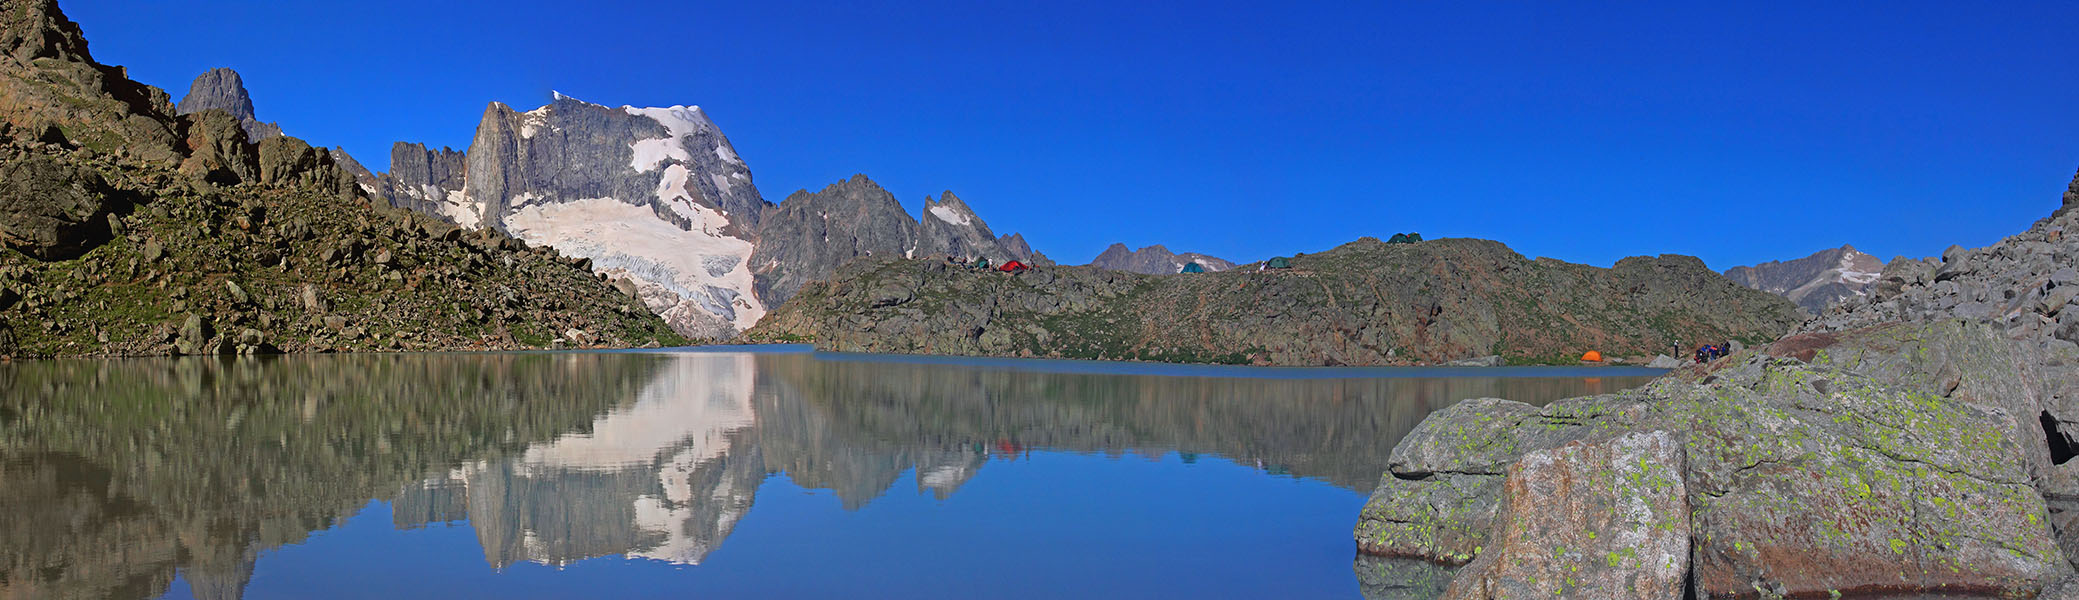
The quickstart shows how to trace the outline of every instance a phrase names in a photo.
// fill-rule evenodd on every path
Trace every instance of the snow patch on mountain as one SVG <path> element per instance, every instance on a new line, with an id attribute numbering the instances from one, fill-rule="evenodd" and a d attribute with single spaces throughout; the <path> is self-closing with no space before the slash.
<path id="1" fill-rule="evenodd" d="M 930 207 L 928 212 L 943 221 L 958 226 L 967 227 L 973 225 L 969 216 L 950 206 L 940 205 Z"/>
<path id="2" fill-rule="evenodd" d="M 667 127 L 668 137 L 639 140 L 632 147 L 635 152 L 630 165 L 639 172 L 646 172 L 654 169 L 666 159 L 675 159 L 682 162 L 692 162 L 692 155 L 682 142 L 685 137 L 701 132 L 713 125 L 697 106 L 677 106 L 662 108 L 640 108 L 624 106 L 623 110 L 632 115 L 648 117 Z"/>
<path id="3" fill-rule="evenodd" d="M 726 217 L 703 206 L 689 205 L 681 214 L 696 224 L 691 232 L 659 218 L 648 208 L 611 198 L 592 198 L 520 208 L 505 218 L 506 230 L 530 243 L 554 246 L 565 254 L 592 259 L 594 269 L 611 277 L 626 276 L 648 292 L 641 294 L 646 304 L 680 331 L 711 332 L 714 337 L 724 337 L 753 324 L 767 312 L 752 293 L 753 277 L 744 258 L 750 255 L 753 244 L 742 239 L 718 235 L 713 231 L 727 224 Z"/>

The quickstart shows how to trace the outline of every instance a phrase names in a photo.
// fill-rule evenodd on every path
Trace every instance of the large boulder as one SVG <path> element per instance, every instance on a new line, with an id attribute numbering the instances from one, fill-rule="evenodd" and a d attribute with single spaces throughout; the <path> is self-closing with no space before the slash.
<path id="1" fill-rule="evenodd" d="M 1687 370 L 1623 394 L 1558 402 L 1540 409 L 1498 400 L 1466 401 L 1434 414 L 1401 442 L 1356 529 L 1361 552 L 1455 563 L 1474 558 L 1452 584 L 1466 596 L 1557 592 L 1522 582 L 1571 564 L 1563 554 L 1532 559 L 1509 548 L 1586 547 L 1582 538 L 1555 542 L 1563 532 L 1595 531 L 1599 540 L 1608 524 L 1594 520 L 1609 495 L 1649 497 L 1661 483 L 1633 477 L 1611 478 L 1609 486 L 1538 487 L 1534 482 L 1573 476 L 1611 441 L 1639 432 L 1662 432 L 1681 442 L 1681 458 L 1646 458 L 1678 471 L 1688 508 L 1689 577 L 1698 597 L 1826 597 L 1831 593 L 2028 597 L 2072 570 L 2053 537 L 2051 512 L 2038 485 L 2061 485 L 2037 419 L 2029 387 L 2045 385 L 2010 367 L 2038 359 L 2004 350 L 1989 326 L 1935 323 L 1856 332 L 1794 337 L 1704 368 Z M 1643 564 L 1609 571 L 1597 566 L 1592 577 L 1627 589 L 1662 580 Z M 1568 464 L 1554 459 L 1566 452 L 1588 453 Z M 1617 588 L 1599 588 L 1596 594 L 1627 595 Z M 1497 481 L 1498 472 L 1524 481 Z M 1518 508 L 1549 511 L 1526 516 Z"/>
<path id="2" fill-rule="evenodd" d="M 1729 597 L 1761 590 L 1786 596 L 1872 593 L 1973 594 L 2026 597 L 2071 570 L 2051 536 L 2047 507 L 2028 475 L 2026 449 L 2012 437 L 2012 415 L 1824 364 L 1762 355 L 1711 376 L 1709 384 L 1656 386 L 1666 397 L 1664 422 L 1687 428 L 1686 478 L 1691 496 L 1694 580 L 1700 597 Z"/>
<path id="3" fill-rule="evenodd" d="M 1514 401 L 1490 398 L 1464 400 L 1424 419 L 1394 449 L 1389 458 L 1389 470 L 1361 512 L 1354 534 L 1361 553 L 1377 556 L 1416 558 L 1454 565 L 1470 562 L 1489 541 L 1503 479 L 1509 468 L 1526 453 L 1548 449 L 1599 434 L 1626 431 L 1639 417 L 1646 405 L 1612 396 L 1559 401 L 1541 408 Z"/>
<path id="4" fill-rule="evenodd" d="M 107 216 L 122 203 L 101 174 L 91 168 L 34 154 L 24 155 L 0 165 L 0 242 L 40 260 L 62 260 L 79 256 L 109 237 Z"/>
<path id="5" fill-rule="evenodd" d="M 1530 453 L 1509 467 L 1497 545 L 1463 570 L 1443 597 L 1480 600 L 1578 595 L 1643 600 L 1678 598 L 1683 594 L 1691 541 L 1688 499 L 1683 480 L 1681 449 L 1672 435 L 1657 430 L 1595 441 L 1574 442 L 1555 449 Z"/>
<path id="6" fill-rule="evenodd" d="M 180 165 L 180 172 L 222 184 L 262 181 L 258 155 L 253 144 L 247 141 L 248 136 L 239 119 L 221 110 L 206 110 L 182 118 L 190 120 L 186 142 L 188 156 Z"/>

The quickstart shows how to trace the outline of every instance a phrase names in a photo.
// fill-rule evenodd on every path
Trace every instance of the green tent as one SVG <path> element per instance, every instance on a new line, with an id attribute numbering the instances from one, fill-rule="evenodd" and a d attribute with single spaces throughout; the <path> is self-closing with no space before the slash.
<path id="1" fill-rule="evenodd" d="M 1205 271 L 1203 267 L 1197 262 L 1191 262 L 1184 265 L 1180 271 L 1180 273 L 1204 273 Z"/>
<path id="2" fill-rule="evenodd" d="M 971 268 L 986 270 L 992 268 L 989 260 L 985 258 L 978 258 L 971 264 Z"/>
<path id="3" fill-rule="evenodd" d="M 1289 261 L 1283 257 L 1274 257 L 1266 263 L 1265 268 L 1272 269 L 1286 269 L 1291 268 Z"/>
<path id="4" fill-rule="evenodd" d="M 1407 241 L 1411 243 L 1418 243 L 1424 241 L 1423 237 L 1419 233 L 1411 232 L 1407 234 Z"/>
<path id="5" fill-rule="evenodd" d="M 1396 233 L 1385 243 L 1392 244 L 1400 244 L 1411 243 L 1407 235 L 1403 233 Z"/>

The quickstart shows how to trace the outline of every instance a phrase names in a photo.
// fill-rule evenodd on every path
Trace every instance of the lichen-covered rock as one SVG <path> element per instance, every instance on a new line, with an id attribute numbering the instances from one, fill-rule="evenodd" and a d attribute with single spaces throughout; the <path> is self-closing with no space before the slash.
<path id="1" fill-rule="evenodd" d="M 1389 471 L 1362 510 L 1354 534 L 1361 552 L 1371 555 L 1418 558 L 1448 564 L 1464 564 L 1477 556 L 1492 530 L 1498 492 L 1509 467 L 1527 453 L 1553 448 L 1588 437 L 1626 431 L 1646 407 L 1643 403 L 1607 396 L 1558 401 L 1541 408 L 1507 400 L 1488 398 L 1464 400 L 1427 417 L 1395 447 L 1389 459 Z"/>
<path id="2" fill-rule="evenodd" d="M 1690 573 L 1698 598 L 1747 597 L 1760 593 L 1797 597 L 1849 594 L 1948 594 L 2025 597 L 2072 571 L 2054 539 L 2051 514 L 2038 485 L 2063 485 L 2034 413 L 2029 370 L 2014 378 L 2015 365 L 2048 358 L 2015 350 L 1981 324 L 1934 323 L 1791 338 L 1706 368 L 1690 369 L 1623 394 L 1558 402 L 1541 409 L 1495 400 L 1469 401 L 1431 415 L 1395 448 L 1390 469 L 1359 519 L 1360 548 L 1365 552 L 1460 563 L 1469 549 L 1475 561 L 1459 572 L 1456 587 L 1506 595 L 1555 590 L 1525 585 L 1529 571 L 1497 576 L 1494 554 L 1526 531 L 1488 506 L 1542 506 L 1553 512 L 1535 518 L 1591 519 L 1597 497 L 1587 486 L 1563 492 L 1493 484 L 1497 472 L 1521 473 L 1528 459 L 1570 442 L 1593 446 L 1633 432 L 1662 432 L 1683 443 L 1682 460 L 1660 461 L 1678 471 L 1687 493 Z M 1619 493 L 1643 493 L 1641 480 L 1625 478 L 1614 489 Z M 1524 566 L 1531 570 L 1555 568 L 1548 555 Z M 1567 525 L 1545 524 L 1542 531 L 1573 531 Z"/>
<path id="3" fill-rule="evenodd" d="M 1570 444 L 1528 454 L 1510 466 L 1504 487 L 1505 504 L 1492 548 L 1458 573 L 1443 598 L 1487 600 L 1491 599 L 1582 596 L 1651 600 L 1681 597 L 1688 565 L 1691 533 L 1680 446 L 1669 433 L 1654 431 Z"/>
<path id="4" fill-rule="evenodd" d="M 100 173 L 86 166 L 39 155 L 27 155 L 0 163 L 0 239 L 6 246 L 43 260 L 60 260 L 78 256 L 109 237 L 107 216 L 122 203 Z"/>
<path id="5" fill-rule="evenodd" d="M 1362 597 L 1368 600 L 1431 600 L 1442 595 L 1453 579 L 1456 568 L 1424 560 L 1360 555 L 1353 565 Z"/>
<path id="6" fill-rule="evenodd" d="M 1471 561 L 1486 543 L 1491 530 L 1502 477 L 1490 474 L 1434 474 L 1407 480 L 1390 474 L 1384 477 L 1363 508 L 1354 532 L 1359 552 L 1369 556 L 1407 558 L 1458 566 Z"/>
<path id="7" fill-rule="evenodd" d="M 1738 597 L 1760 589 L 1780 594 L 1959 593 L 2026 597 L 2048 580 L 2071 571 L 2051 536 L 2048 511 L 2025 466 L 2026 449 L 2012 437 L 2011 415 L 1826 365 L 1807 365 L 1793 359 L 1760 356 L 1716 374 L 1710 384 L 1655 386 L 1668 395 L 1663 418 L 1688 430 L 1687 479 L 1692 495 L 1695 584 L 1701 597 Z"/>

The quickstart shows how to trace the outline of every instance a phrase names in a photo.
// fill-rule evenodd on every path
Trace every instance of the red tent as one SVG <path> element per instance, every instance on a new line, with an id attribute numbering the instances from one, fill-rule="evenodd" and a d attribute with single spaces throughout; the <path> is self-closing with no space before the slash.
<path id="1" fill-rule="evenodd" d="M 1019 261 L 1014 260 L 1006 263 L 999 267 L 998 270 L 1005 272 L 1017 272 L 1031 268 L 1029 266 Z"/>

